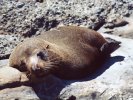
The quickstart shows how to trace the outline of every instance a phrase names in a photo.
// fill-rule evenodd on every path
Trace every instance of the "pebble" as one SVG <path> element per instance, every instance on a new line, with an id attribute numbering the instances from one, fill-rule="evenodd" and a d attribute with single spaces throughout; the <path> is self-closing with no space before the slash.
<path id="1" fill-rule="evenodd" d="M 23 2 L 19 2 L 15 5 L 19 8 L 21 8 L 26 4 Z"/>

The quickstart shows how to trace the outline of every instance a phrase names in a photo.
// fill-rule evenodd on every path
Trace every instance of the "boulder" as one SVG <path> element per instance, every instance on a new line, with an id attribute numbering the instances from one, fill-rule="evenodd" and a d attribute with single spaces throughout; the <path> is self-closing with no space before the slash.
<path id="1" fill-rule="evenodd" d="M 0 71 L 0 89 L 7 88 L 20 85 L 22 84 L 26 84 L 27 82 L 27 85 L 29 81 L 28 80 L 28 79 L 25 74 L 22 73 L 16 69 L 11 67 L 5 66 L 1 68 Z"/>

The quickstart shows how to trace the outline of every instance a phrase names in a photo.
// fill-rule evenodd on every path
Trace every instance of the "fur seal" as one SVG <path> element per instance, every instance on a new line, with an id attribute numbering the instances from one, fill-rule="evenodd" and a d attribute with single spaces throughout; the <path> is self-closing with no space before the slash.
<path id="1" fill-rule="evenodd" d="M 16 68 L 21 71 L 26 72 L 28 72 L 30 77 L 33 77 L 40 78 L 45 76 L 51 74 L 63 79 L 77 79 L 82 78 L 90 74 L 100 67 L 100 66 L 110 54 L 118 48 L 120 47 L 120 42 L 114 41 L 116 40 L 109 39 L 107 39 L 111 41 L 108 41 L 101 35 L 97 32 L 86 28 L 74 26 L 63 26 L 65 27 L 60 27 L 54 30 L 49 31 L 41 33 L 39 36 L 27 39 L 16 47 L 11 54 L 9 60 L 9 65 L 12 67 Z"/>

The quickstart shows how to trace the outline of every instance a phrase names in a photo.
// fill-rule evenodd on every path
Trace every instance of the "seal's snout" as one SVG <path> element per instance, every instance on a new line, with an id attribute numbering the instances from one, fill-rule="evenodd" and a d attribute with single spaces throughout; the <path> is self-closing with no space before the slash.
<path id="1" fill-rule="evenodd" d="M 30 66 L 28 68 L 30 69 L 31 73 L 35 73 L 33 72 L 40 70 L 40 67 L 38 65 L 39 60 L 37 56 L 35 55 L 31 57 L 30 56 L 29 61 L 27 66 Z"/>
<path id="2" fill-rule="evenodd" d="M 36 66 L 32 66 L 31 69 L 32 73 L 36 74 L 40 72 L 41 70 L 41 68 Z"/>
<path id="3" fill-rule="evenodd" d="M 37 52 L 32 56 L 29 58 L 29 61 L 27 66 L 28 66 L 30 73 L 34 74 L 36 77 L 39 77 L 44 75 L 45 73 L 43 69 L 46 65 L 46 60 L 45 62 L 44 57 L 45 59 L 47 54 L 44 52 L 40 51 L 38 52 Z"/>
<path id="4" fill-rule="evenodd" d="M 31 67 L 32 71 L 40 70 L 41 68 L 37 66 L 34 65 Z"/>
<path id="5" fill-rule="evenodd" d="M 48 74 L 48 71 L 42 70 L 44 69 L 40 66 L 32 66 L 31 69 L 31 73 L 35 75 L 37 77 L 42 77 Z"/>

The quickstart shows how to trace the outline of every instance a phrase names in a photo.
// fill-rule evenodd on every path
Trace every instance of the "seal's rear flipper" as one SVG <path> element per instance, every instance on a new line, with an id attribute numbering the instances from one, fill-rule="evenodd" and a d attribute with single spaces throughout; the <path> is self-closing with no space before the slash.
<path id="1" fill-rule="evenodd" d="M 103 44 L 101 48 L 100 49 L 101 52 L 106 55 L 109 55 L 113 52 L 120 47 L 120 43 L 122 43 L 120 41 L 116 41 L 116 40 L 110 38 L 106 38 L 107 42 Z"/>

